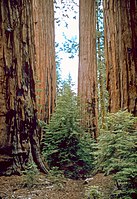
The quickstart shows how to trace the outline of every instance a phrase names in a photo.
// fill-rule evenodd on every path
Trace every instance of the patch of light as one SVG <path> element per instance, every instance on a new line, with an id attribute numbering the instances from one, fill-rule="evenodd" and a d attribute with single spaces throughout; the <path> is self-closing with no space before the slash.
<path id="1" fill-rule="evenodd" d="M 63 5 L 62 3 L 68 0 L 64 0 L 63 2 L 61 0 L 57 0 L 59 1 L 56 1 L 61 9 L 57 9 L 55 15 L 55 17 L 60 19 L 60 24 L 59 26 L 56 22 L 55 25 L 55 41 L 59 43 L 65 42 L 65 38 L 63 37 L 63 33 L 64 33 L 66 37 L 70 39 L 71 38 L 76 36 L 78 39 L 79 42 L 79 15 L 78 6 L 74 6 L 74 7 L 78 13 L 75 14 L 76 16 L 75 20 L 72 16 L 72 10 L 67 10 L 67 13 L 69 17 L 63 18 Z M 62 52 L 59 53 L 59 55 L 62 59 L 60 67 L 61 69 L 61 76 L 63 80 L 69 77 L 67 76 L 70 74 L 72 78 L 72 82 L 74 83 L 74 90 L 77 91 L 78 73 L 78 58 L 77 54 L 73 59 L 68 57 L 70 56 L 66 53 L 62 51 Z M 67 28 L 64 24 L 64 19 L 67 24 Z M 76 3 L 79 4 L 79 0 L 75 0 Z M 69 3 L 71 3 L 71 0 L 69 0 L 68 4 Z M 74 13 L 73 14 L 74 16 Z"/>

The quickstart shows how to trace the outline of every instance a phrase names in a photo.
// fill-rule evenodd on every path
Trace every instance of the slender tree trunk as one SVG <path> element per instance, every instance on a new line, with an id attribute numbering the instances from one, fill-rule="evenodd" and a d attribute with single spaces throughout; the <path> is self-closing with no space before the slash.
<path id="1" fill-rule="evenodd" d="M 104 0 L 104 6 L 105 28 L 105 49 L 107 73 L 107 87 L 109 94 L 109 112 L 115 112 L 119 110 L 127 109 L 135 115 L 137 116 L 137 23 L 136 25 L 137 19 L 137 1 L 135 0 Z"/>
<path id="2" fill-rule="evenodd" d="M 1 0 L 0 3 L 0 174 L 6 173 L 7 174 L 16 173 L 20 173 L 21 170 L 24 169 L 25 165 L 32 157 L 38 166 L 42 171 L 46 172 L 45 166 L 42 162 L 40 157 L 39 144 L 39 133 L 37 129 L 36 103 L 35 96 L 35 84 L 34 82 L 35 64 L 34 33 L 32 12 L 33 13 L 32 1 L 28 0 L 13 1 L 11 0 Z"/>
<path id="3" fill-rule="evenodd" d="M 105 101 L 106 101 L 105 97 L 105 93 L 106 85 L 104 85 L 106 80 L 105 72 L 104 56 L 104 35 L 102 32 L 101 34 L 100 25 L 101 22 L 100 22 L 102 15 L 101 16 L 101 11 L 99 7 L 99 3 L 101 2 L 96 3 L 97 7 L 95 8 L 97 9 L 96 14 L 97 20 L 96 24 L 97 34 L 97 39 L 96 43 L 97 47 L 97 57 L 98 73 L 98 93 L 99 97 L 98 102 L 98 109 L 100 120 L 101 128 L 104 128 L 105 123 L 106 109 L 106 105 Z M 103 49 L 101 49 L 102 47 Z M 103 24 L 103 21 L 102 22 Z"/>
<path id="4" fill-rule="evenodd" d="M 96 54 L 96 8 L 95 1 L 87 0 L 80 0 L 80 41 L 79 54 L 79 58 L 78 87 L 78 93 L 81 99 L 82 99 L 82 103 L 86 104 L 85 107 L 86 105 L 85 111 L 87 116 L 83 119 L 85 123 L 86 128 L 92 133 L 93 131 L 93 135 L 96 139 L 97 135 L 97 125 L 98 121 L 97 106 L 97 75 Z"/>
<path id="5" fill-rule="evenodd" d="M 36 58 L 36 96 L 37 100 L 38 118 L 44 120 L 48 123 L 50 119 L 50 117 L 54 109 L 55 104 L 56 88 L 56 77 L 55 56 L 55 50 L 54 45 L 55 41 L 54 30 L 54 15 L 53 4 L 53 0 L 33 0 L 33 5 L 34 27 L 34 32 Z"/>

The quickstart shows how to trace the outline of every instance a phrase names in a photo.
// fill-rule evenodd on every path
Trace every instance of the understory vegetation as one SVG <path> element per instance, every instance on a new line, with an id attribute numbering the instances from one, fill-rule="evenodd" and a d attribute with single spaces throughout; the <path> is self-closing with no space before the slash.
<path id="1" fill-rule="evenodd" d="M 137 130 L 136 128 L 137 118 L 133 117 L 129 112 L 125 111 L 118 111 L 120 112 L 108 114 L 107 118 L 106 116 L 106 121 L 105 128 L 100 130 L 100 135 L 98 140 L 97 149 L 98 149 L 96 153 L 95 154 L 96 159 L 95 161 L 96 167 L 99 171 L 103 171 L 106 175 L 113 174 L 113 178 L 115 182 L 116 186 L 116 190 L 113 193 L 113 198 L 130 199 L 132 199 L 137 198 L 137 142 Z"/>
<path id="2" fill-rule="evenodd" d="M 44 147 L 43 150 L 43 154 L 51 169 L 55 167 L 59 169 L 64 171 L 64 175 L 74 179 L 86 177 L 89 172 L 93 169 L 93 165 L 94 159 L 92 150 L 93 146 L 93 140 L 87 132 L 86 134 L 80 125 L 80 108 L 78 105 L 78 99 L 75 94 L 71 88 L 71 81 L 67 81 L 69 82 L 64 82 L 62 89 L 61 89 L 57 99 L 56 109 L 48 126 L 43 123 L 43 130 L 45 131 L 45 135 L 43 143 Z"/>
<path id="3" fill-rule="evenodd" d="M 56 174 L 60 172 L 66 177 L 74 179 L 84 178 L 92 175 L 97 172 L 104 172 L 105 175 L 112 175 L 113 179 L 115 183 L 115 190 L 111 194 L 110 198 L 123 199 L 133 199 L 137 198 L 137 153 L 136 155 L 137 147 L 137 133 L 136 126 L 137 118 L 132 116 L 128 111 L 120 111 L 116 113 L 112 113 L 107 115 L 105 119 L 105 123 L 102 129 L 98 130 L 100 135 L 97 142 L 92 138 L 90 134 L 85 132 L 80 123 L 82 115 L 80 111 L 80 107 L 78 98 L 73 91 L 71 87 L 71 81 L 65 81 L 60 91 L 57 100 L 56 109 L 52 116 L 50 123 L 47 125 L 43 122 L 40 123 L 45 133 L 43 141 L 43 154 L 45 159 L 48 163 L 50 169 L 54 172 L 56 169 Z M 90 190 L 90 186 L 85 195 L 97 195 L 91 192 L 98 192 L 98 190 Z M 99 198 L 104 196 L 99 192 L 98 196 L 92 198 Z"/>

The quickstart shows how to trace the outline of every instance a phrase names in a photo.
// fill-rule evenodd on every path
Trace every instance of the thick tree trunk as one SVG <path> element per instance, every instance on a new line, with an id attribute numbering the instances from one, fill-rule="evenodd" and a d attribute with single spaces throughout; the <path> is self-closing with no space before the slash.
<path id="1" fill-rule="evenodd" d="M 50 119 L 50 117 L 54 109 L 55 104 L 56 88 L 56 77 L 55 56 L 55 52 L 54 45 L 55 41 L 54 30 L 54 15 L 53 4 L 53 0 L 33 0 L 33 7 L 34 25 L 34 29 L 36 56 L 36 96 L 37 100 L 38 118 L 44 120 L 48 123 Z"/>
<path id="2" fill-rule="evenodd" d="M 80 39 L 79 54 L 79 58 L 78 87 L 78 93 L 81 99 L 82 99 L 82 103 L 84 103 L 86 107 L 85 108 L 86 117 L 82 119 L 85 120 L 85 125 L 88 130 L 92 133 L 93 132 L 95 139 L 97 136 L 97 122 L 98 118 L 97 109 L 97 76 L 96 55 L 96 10 L 95 1 L 87 0 L 80 0 Z"/>
<path id="3" fill-rule="evenodd" d="M 17 1 L 15 0 L 1 0 L 0 3 L 0 174 L 7 173 L 5 174 L 18 173 L 25 167 L 26 162 L 32 157 L 42 171 L 46 172 L 45 166 L 42 162 L 40 157 L 39 144 L 39 134 L 37 128 L 36 108 L 34 75 L 35 61 L 34 38 L 32 10 L 32 1 L 24 0 Z"/>
<path id="4" fill-rule="evenodd" d="M 137 23 L 136 25 L 137 19 L 137 1 L 135 0 L 104 0 L 105 36 L 105 53 L 106 57 L 107 77 L 107 88 L 109 92 L 109 112 L 115 112 L 119 110 L 127 109 L 135 115 L 137 116 Z"/>

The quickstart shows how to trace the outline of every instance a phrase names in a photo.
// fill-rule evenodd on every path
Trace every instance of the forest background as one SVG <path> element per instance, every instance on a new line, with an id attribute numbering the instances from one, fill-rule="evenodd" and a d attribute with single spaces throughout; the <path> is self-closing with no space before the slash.
<path id="1" fill-rule="evenodd" d="M 135 1 L 111 1 L 104 0 L 102 8 L 101 1 L 84 1 L 80 0 L 79 7 L 79 45 L 76 37 L 68 38 L 63 34 L 64 40 L 61 46 L 55 42 L 54 17 L 53 1 L 17 1 L 1 0 L 0 5 L 1 12 L 0 19 L 0 74 L 1 78 L 0 91 L 1 100 L 0 121 L 0 162 L 2 175 L 20 174 L 31 163 L 28 167 L 32 169 L 34 162 L 41 171 L 49 174 L 49 170 L 62 172 L 64 176 L 75 179 L 84 178 L 96 172 L 105 172 L 106 175 L 113 174 L 113 178 L 115 183 L 115 189 L 110 197 L 117 198 L 136 198 L 137 192 L 136 188 L 137 182 L 136 174 L 137 169 L 136 146 L 137 84 L 137 61 L 136 57 L 137 33 L 136 21 L 137 17 L 136 13 L 137 6 Z M 79 46 L 78 89 L 78 97 L 72 88 L 71 76 L 67 80 L 61 81 L 59 73 L 60 61 L 59 53 L 63 51 L 67 52 L 72 59 L 77 52 Z M 66 15 L 69 7 L 75 14 L 70 17 L 76 18 L 74 7 L 77 6 L 75 1 L 67 1 L 60 4 L 64 10 L 62 14 L 64 18 L 64 24 L 68 26 L 66 19 L 70 16 Z M 60 21 L 57 16 L 55 20 L 59 26 Z M 44 162 L 41 157 L 41 150 L 45 159 Z M 55 1 L 56 10 L 60 8 Z M 56 46 L 57 52 L 55 57 L 55 48 Z"/>

